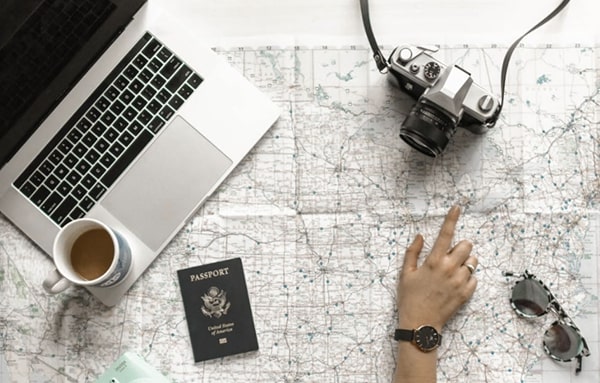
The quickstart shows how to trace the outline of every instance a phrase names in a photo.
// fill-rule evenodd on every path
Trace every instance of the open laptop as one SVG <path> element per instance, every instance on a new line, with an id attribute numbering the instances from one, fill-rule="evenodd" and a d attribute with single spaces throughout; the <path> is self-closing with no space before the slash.
<path id="1" fill-rule="evenodd" d="M 277 119 L 279 111 L 271 101 L 211 50 L 200 45 L 194 39 L 193 26 L 183 28 L 145 0 L 3 0 L 0 8 L 0 211 L 47 253 L 51 254 L 53 240 L 60 227 L 79 217 L 94 217 L 107 223 L 126 237 L 132 252 L 132 270 L 123 282 L 112 288 L 90 288 L 91 293 L 108 306 L 115 305 L 185 223 L 251 149 Z"/>

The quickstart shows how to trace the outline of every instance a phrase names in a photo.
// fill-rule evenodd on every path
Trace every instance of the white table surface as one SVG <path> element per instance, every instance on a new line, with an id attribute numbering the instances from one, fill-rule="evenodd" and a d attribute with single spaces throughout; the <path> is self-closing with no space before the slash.
<path id="1" fill-rule="evenodd" d="M 367 44 L 362 25 L 358 0 L 149 0 L 160 4 L 168 11 L 179 15 L 182 21 L 198 24 L 204 33 L 197 37 L 212 46 L 241 43 L 250 36 L 265 44 L 274 42 L 281 37 L 298 39 L 301 43 L 330 44 L 340 38 L 347 38 L 356 43 Z M 433 44 L 495 43 L 501 45 L 508 45 L 554 9 L 559 0 L 371 0 L 370 5 L 372 25 L 379 43 L 397 45 L 408 43 Z M 600 0 L 572 0 L 559 16 L 527 38 L 526 43 L 578 43 L 592 45 L 600 43 Z"/>

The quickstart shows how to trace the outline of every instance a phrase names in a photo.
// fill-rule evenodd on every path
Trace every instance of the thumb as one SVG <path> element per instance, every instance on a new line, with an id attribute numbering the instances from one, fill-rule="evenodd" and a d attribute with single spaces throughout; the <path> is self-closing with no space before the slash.
<path id="1" fill-rule="evenodd" d="M 407 249 L 405 253 L 404 261 L 403 266 L 403 270 L 416 270 L 417 266 L 417 262 L 421 251 L 423 247 L 424 242 L 423 238 L 421 234 L 417 234 L 417 235 L 411 244 Z"/>

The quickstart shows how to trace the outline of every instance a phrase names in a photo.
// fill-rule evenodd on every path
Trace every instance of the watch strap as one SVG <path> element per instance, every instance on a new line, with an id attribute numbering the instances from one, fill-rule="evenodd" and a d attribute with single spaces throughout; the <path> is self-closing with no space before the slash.
<path id="1" fill-rule="evenodd" d="M 412 342 L 414 338 L 414 336 L 415 330 L 400 329 L 396 329 L 394 335 L 394 339 L 397 341 L 401 341 L 399 340 Z"/>

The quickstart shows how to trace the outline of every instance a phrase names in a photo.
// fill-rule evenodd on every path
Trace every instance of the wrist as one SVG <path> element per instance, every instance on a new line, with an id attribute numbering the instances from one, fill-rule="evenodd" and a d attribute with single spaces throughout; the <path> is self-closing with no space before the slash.
<path id="1" fill-rule="evenodd" d="M 441 332 L 444 324 L 432 318 L 405 318 L 400 316 L 398 320 L 397 328 L 404 329 L 415 329 L 423 325 L 429 325 L 435 328 L 439 332 Z"/>
<path id="2" fill-rule="evenodd" d="M 428 353 L 438 348 L 441 344 L 442 340 L 442 336 L 433 326 L 427 325 L 422 325 L 415 329 L 396 329 L 394 335 L 395 340 L 403 342 L 409 342 L 415 345 L 420 351 Z"/>

